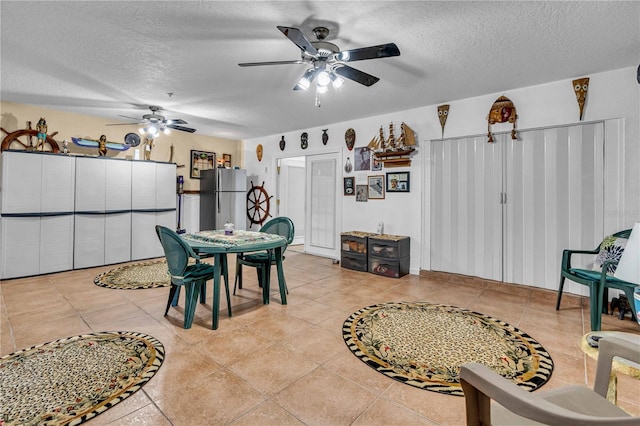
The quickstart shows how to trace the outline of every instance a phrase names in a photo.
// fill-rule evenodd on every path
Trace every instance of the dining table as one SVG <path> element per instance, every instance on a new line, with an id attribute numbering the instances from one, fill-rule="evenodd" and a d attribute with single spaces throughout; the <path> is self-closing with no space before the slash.
<path id="1" fill-rule="evenodd" d="M 282 263 L 282 254 L 287 244 L 287 240 L 283 236 L 263 232 L 243 230 L 204 230 L 192 233 L 182 234 L 182 238 L 195 252 L 213 255 L 214 259 L 213 294 L 213 316 L 212 329 L 217 330 L 219 321 L 220 285 L 223 274 L 228 286 L 228 272 L 227 253 L 243 253 L 261 251 L 268 251 L 275 259 L 278 277 L 279 289 L 282 304 L 287 305 L 286 290 L 286 283 Z M 270 268 L 267 268 L 267 274 L 266 281 L 263 285 L 263 303 L 268 305 L 270 290 Z"/>

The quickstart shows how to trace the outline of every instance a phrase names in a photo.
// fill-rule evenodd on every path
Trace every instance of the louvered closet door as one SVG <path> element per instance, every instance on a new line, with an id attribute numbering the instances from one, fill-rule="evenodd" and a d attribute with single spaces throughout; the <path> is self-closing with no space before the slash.
<path id="1" fill-rule="evenodd" d="M 562 249 L 592 249 L 602 240 L 604 207 L 603 194 L 603 123 L 590 123 L 571 126 L 520 132 L 516 141 L 502 134 L 505 147 L 505 174 L 504 178 L 506 201 L 504 205 L 505 212 L 504 231 L 504 281 L 555 290 L 558 286 Z M 566 291 L 584 294 L 584 287 L 567 281 Z M 579 263 L 581 259 L 577 255 L 574 263 Z"/>
<path id="2" fill-rule="evenodd" d="M 486 143 L 486 135 L 466 138 L 432 141 L 431 146 L 431 254 L 431 270 L 449 272 L 497 280 L 502 280 L 502 216 L 500 200 L 502 180 L 501 157 L 502 143 Z"/>

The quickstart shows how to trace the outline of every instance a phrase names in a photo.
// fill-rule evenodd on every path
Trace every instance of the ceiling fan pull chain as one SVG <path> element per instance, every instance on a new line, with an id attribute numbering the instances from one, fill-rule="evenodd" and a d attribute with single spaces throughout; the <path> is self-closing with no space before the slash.
<path id="1" fill-rule="evenodd" d="M 319 92 L 316 89 L 315 96 L 315 106 L 320 107 L 321 107 Z"/>

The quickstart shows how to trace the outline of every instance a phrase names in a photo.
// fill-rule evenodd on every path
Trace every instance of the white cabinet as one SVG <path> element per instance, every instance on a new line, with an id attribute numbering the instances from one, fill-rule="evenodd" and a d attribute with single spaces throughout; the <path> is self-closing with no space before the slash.
<path id="1" fill-rule="evenodd" d="M 508 133 L 496 135 L 496 143 L 486 143 L 486 136 L 431 141 L 431 269 L 544 288 L 557 289 L 562 251 L 566 248 L 594 248 L 602 238 L 604 209 L 603 190 L 603 123 L 589 123 L 552 128 L 518 132 L 518 139 L 513 141 Z M 577 287 L 568 291 L 579 292 Z"/>
<path id="2" fill-rule="evenodd" d="M 76 181 L 74 259 L 74 268 L 83 268 L 127 261 L 131 260 L 130 237 L 131 224 L 130 220 L 131 200 L 131 175 L 132 165 L 131 161 L 98 157 L 77 157 L 76 162 Z"/>
<path id="3" fill-rule="evenodd" d="M 12 278 L 68 270 L 73 269 L 74 198 L 75 158 L 57 154 L 15 151 L 4 151 L 1 157 L 2 194 L 1 231 L 0 278 Z"/>
<path id="4" fill-rule="evenodd" d="M 177 224 L 176 211 L 176 166 L 172 163 L 133 162 L 132 177 L 133 190 L 132 194 L 131 243 L 131 254 L 132 260 L 145 259 L 164 256 L 164 252 L 155 231 L 155 225 L 161 225 L 175 230 Z"/>

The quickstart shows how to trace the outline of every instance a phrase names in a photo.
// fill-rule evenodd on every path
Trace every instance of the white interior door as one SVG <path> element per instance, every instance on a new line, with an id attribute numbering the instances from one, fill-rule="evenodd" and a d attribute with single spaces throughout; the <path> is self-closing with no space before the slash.
<path id="1" fill-rule="evenodd" d="M 328 153 L 330 154 L 312 155 L 306 157 L 306 224 L 304 245 L 306 253 L 339 259 L 339 240 L 337 208 L 338 203 L 339 185 L 337 174 L 339 157 L 338 153 Z"/>
<path id="2" fill-rule="evenodd" d="M 297 245 L 304 244 L 305 227 L 305 202 L 306 184 L 305 157 L 295 157 L 293 158 L 285 158 L 280 160 L 280 166 L 278 196 L 278 216 L 285 216 L 290 218 L 294 224 L 295 231 L 293 245 Z"/>

